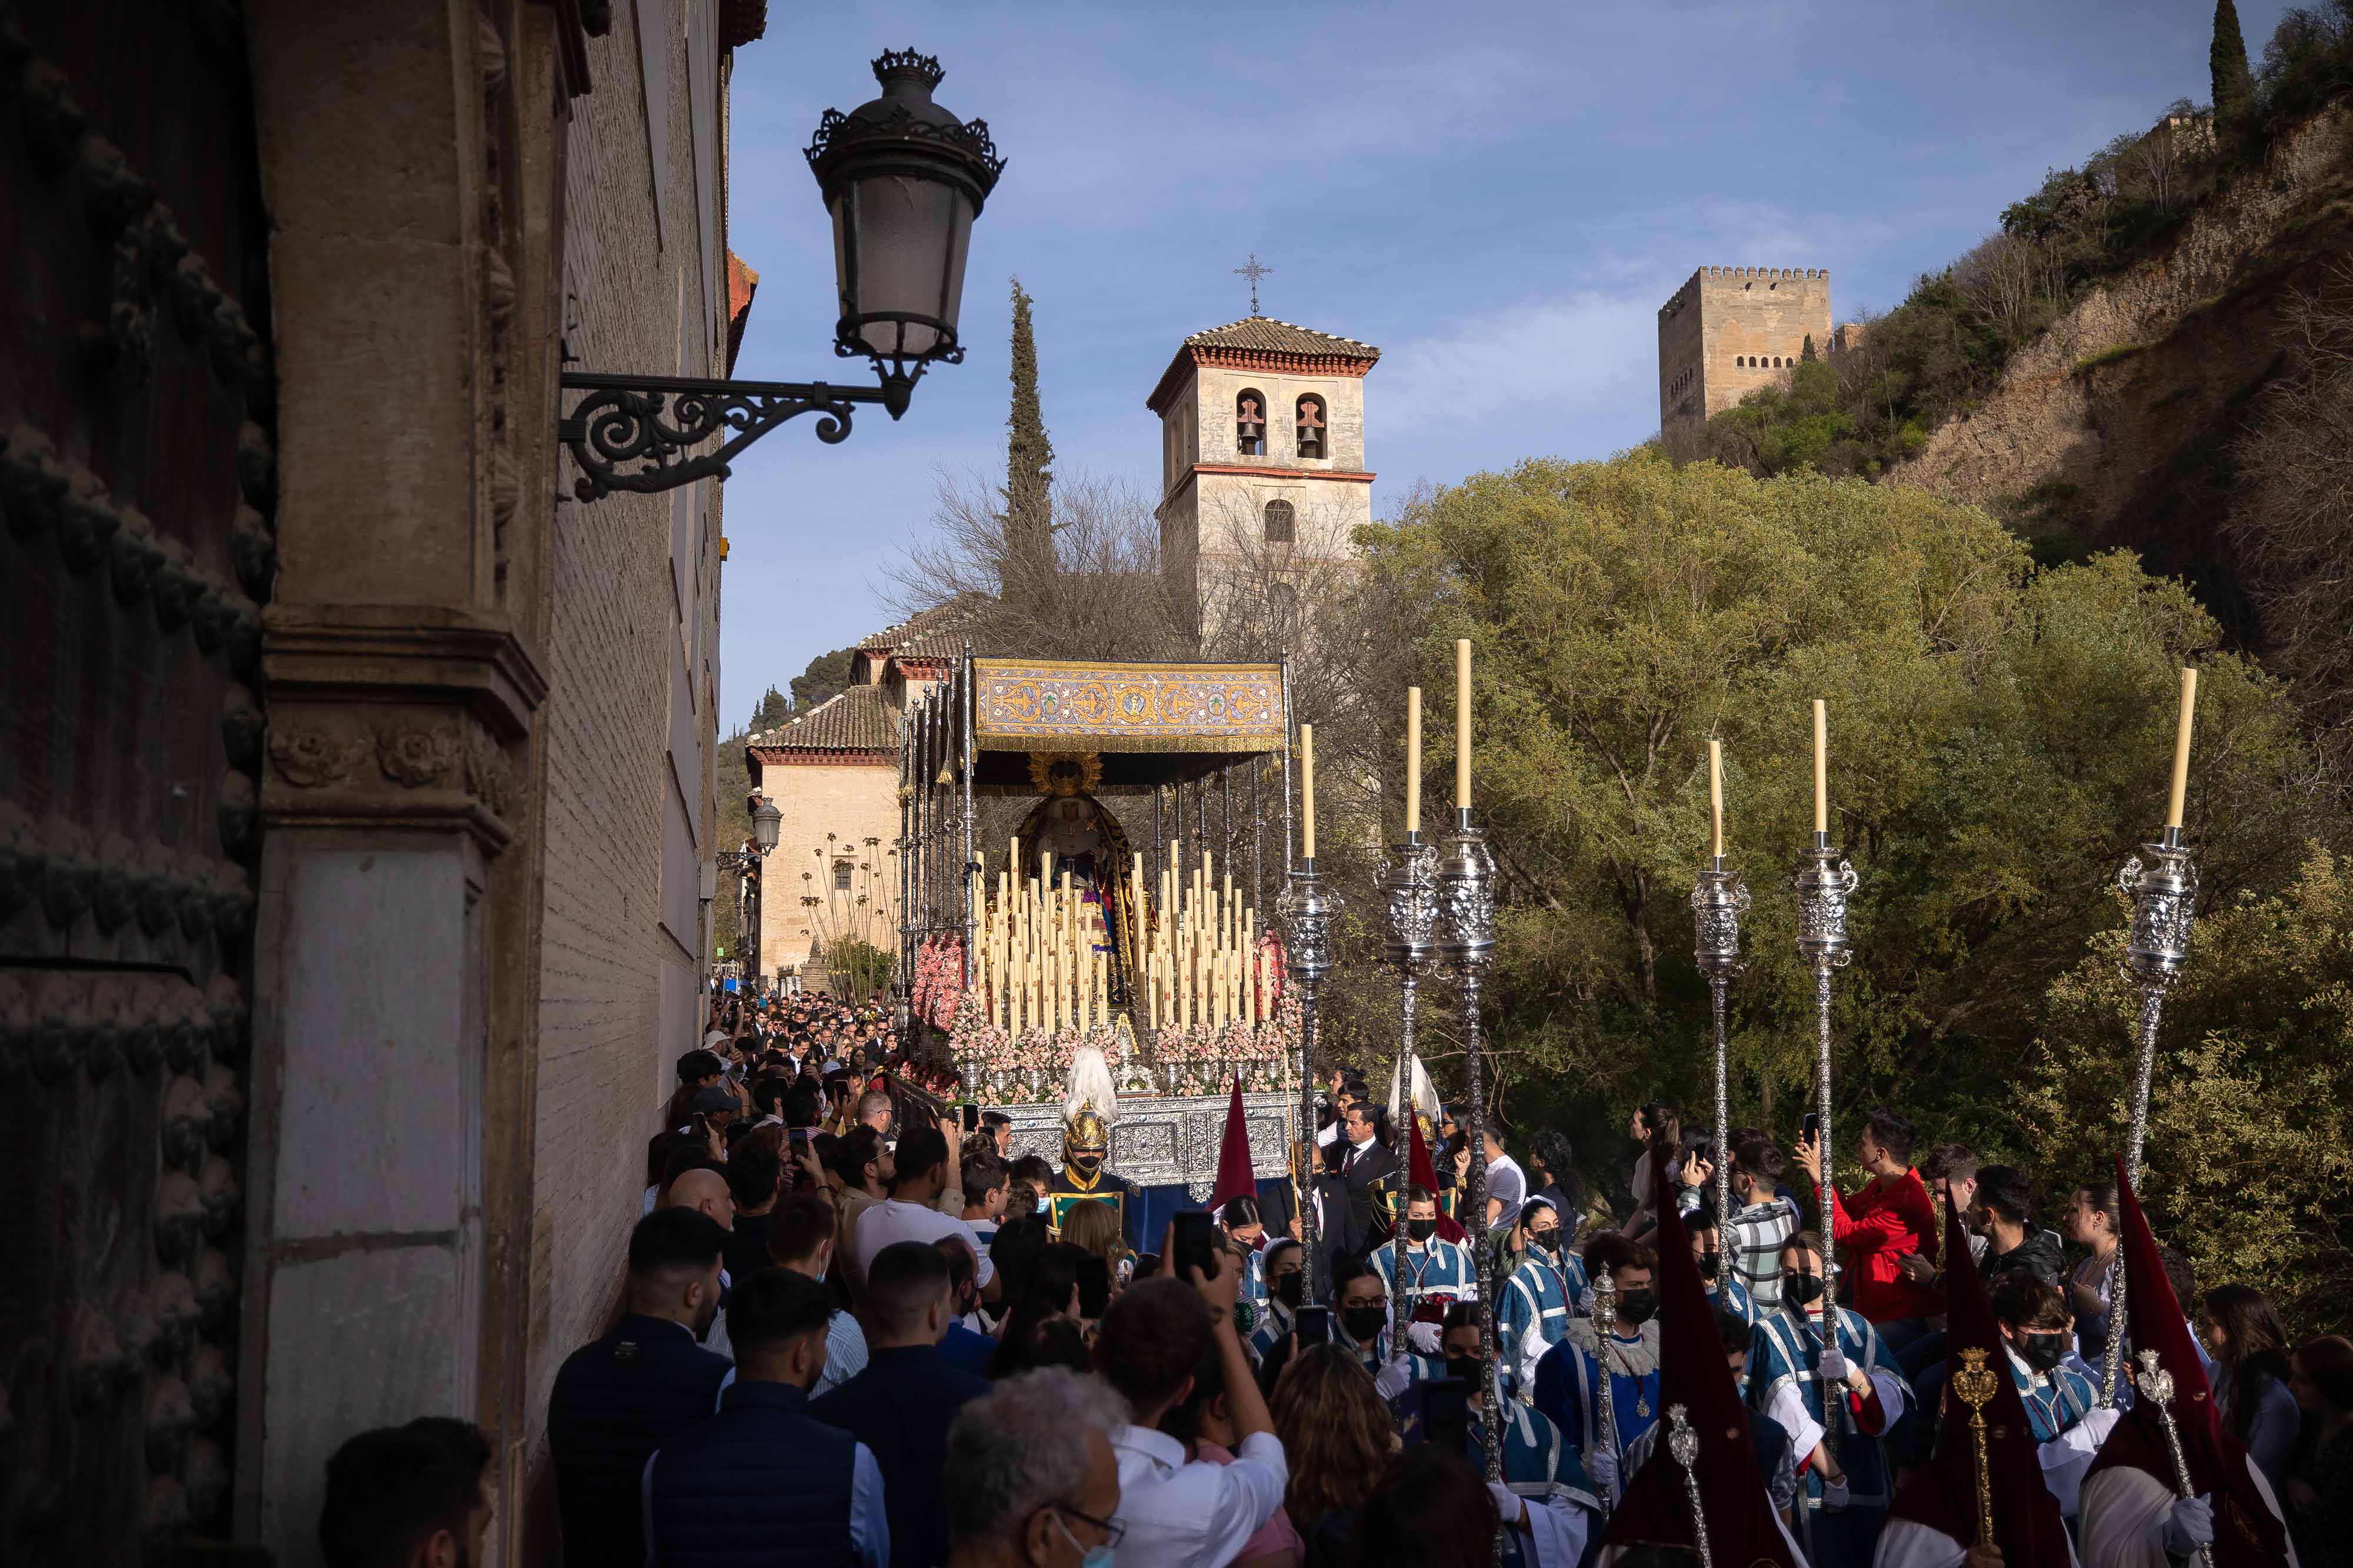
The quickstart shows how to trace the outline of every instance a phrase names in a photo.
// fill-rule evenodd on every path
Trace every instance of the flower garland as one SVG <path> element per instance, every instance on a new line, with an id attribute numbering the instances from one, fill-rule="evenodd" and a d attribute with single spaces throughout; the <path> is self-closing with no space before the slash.
<path id="1" fill-rule="evenodd" d="M 963 979 L 963 942 L 961 937 L 948 933 L 935 933 L 919 945 L 911 993 L 911 1008 L 913 1017 L 944 1031 L 953 1030 L 965 990 Z"/>
<path id="2" fill-rule="evenodd" d="M 1236 1018 L 1218 1026 L 1198 1021 L 1190 1027 L 1166 1027 L 1152 1036 L 1137 1036 L 1134 1058 L 1123 1060 L 1115 1028 L 1102 1022 L 1082 1032 L 1070 1025 L 1010 1033 L 996 1024 L 975 986 L 960 994 L 950 1026 L 950 1052 L 975 1094 L 986 1103 L 1047 1103 L 1060 1100 L 1073 1057 L 1082 1044 L 1101 1050 L 1127 1093 L 1221 1093 L 1239 1073 L 1247 1090 L 1268 1091 L 1289 1089 L 1303 1023 L 1296 999 L 1284 993 L 1273 1016 L 1259 1022 Z"/>

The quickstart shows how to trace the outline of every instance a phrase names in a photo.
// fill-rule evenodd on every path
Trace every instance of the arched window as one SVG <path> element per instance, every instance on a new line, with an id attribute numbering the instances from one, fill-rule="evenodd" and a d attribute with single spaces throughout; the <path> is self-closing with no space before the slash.
<path id="1" fill-rule="evenodd" d="M 1297 616 L 1297 593 L 1289 583 L 1276 582 L 1268 590 L 1269 624 L 1271 633 L 1279 645 L 1293 636 L 1296 629 Z"/>
<path id="2" fill-rule="evenodd" d="M 1295 407 L 1296 451 L 1301 458 L 1325 457 L 1325 408 L 1321 397 L 1303 395 L 1297 399 Z"/>
<path id="3" fill-rule="evenodd" d="M 1263 510 L 1265 541 L 1271 543 L 1293 543 L 1295 537 L 1295 511 L 1291 502 L 1281 500 L 1268 501 Z"/>
<path id="4" fill-rule="evenodd" d="M 1236 420 L 1238 452 L 1241 455 L 1264 456 L 1266 448 L 1266 402 L 1263 395 L 1253 389 L 1245 388 L 1238 395 L 1236 402 Z"/>

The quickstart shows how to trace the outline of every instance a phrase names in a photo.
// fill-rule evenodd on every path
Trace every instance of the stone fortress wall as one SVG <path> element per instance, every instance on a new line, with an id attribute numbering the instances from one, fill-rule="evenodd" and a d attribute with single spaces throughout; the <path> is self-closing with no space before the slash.
<path id="1" fill-rule="evenodd" d="M 1810 335 L 1817 356 L 1828 356 L 1833 342 L 1829 269 L 1810 268 L 1704 267 L 1697 269 L 1659 311 L 1660 433 L 1670 451 L 1689 448 L 1710 416 L 1732 406 L 1751 391 L 1785 381 Z"/>

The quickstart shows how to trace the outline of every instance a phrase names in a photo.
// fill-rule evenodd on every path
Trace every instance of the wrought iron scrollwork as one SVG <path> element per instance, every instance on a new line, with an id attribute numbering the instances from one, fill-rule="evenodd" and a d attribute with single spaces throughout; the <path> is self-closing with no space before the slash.
<path id="1" fill-rule="evenodd" d="M 734 456 L 769 431 L 804 414 L 818 414 L 814 433 L 825 444 L 838 444 L 849 435 L 855 405 L 886 403 L 886 388 L 807 384 L 712 381 L 692 378 L 565 373 L 564 388 L 590 393 L 559 425 L 559 434 L 582 472 L 574 488 L 580 500 L 591 502 L 617 490 L 656 494 L 704 478 L 725 479 Z M 714 451 L 695 450 L 733 431 Z"/>

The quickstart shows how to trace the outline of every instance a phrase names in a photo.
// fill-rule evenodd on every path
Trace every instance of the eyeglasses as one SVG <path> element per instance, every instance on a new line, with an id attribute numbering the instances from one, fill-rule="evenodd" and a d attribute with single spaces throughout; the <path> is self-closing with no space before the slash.
<path id="1" fill-rule="evenodd" d="M 1100 1519 L 1087 1513 L 1066 1502 L 1058 1502 L 1048 1506 L 1059 1515 L 1066 1515 L 1087 1523 L 1103 1533 L 1105 1545 L 1116 1549 L 1124 1539 L 1127 1527 L 1117 1519 Z"/>

